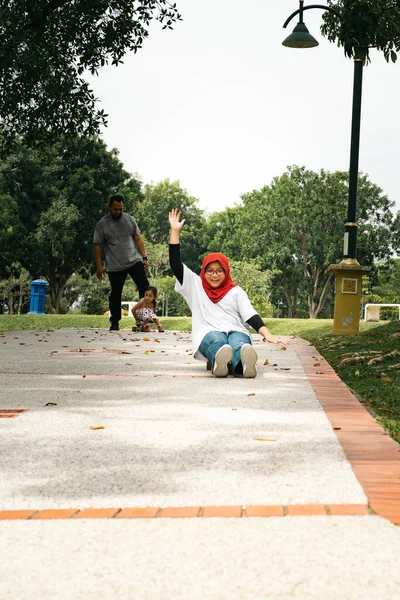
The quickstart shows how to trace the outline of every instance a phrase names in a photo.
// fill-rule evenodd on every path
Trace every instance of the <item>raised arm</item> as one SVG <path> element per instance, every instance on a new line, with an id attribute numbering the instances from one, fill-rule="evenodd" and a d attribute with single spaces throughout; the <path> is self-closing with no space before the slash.
<path id="1" fill-rule="evenodd" d="M 180 220 L 181 212 L 177 209 L 173 209 L 169 214 L 170 230 L 170 236 L 169 255 L 170 265 L 173 273 L 181 285 L 183 282 L 183 265 L 181 260 L 179 240 L 180 232 L 186 219 Z"/>
<path id="2" fill-rule="evenodd" d="M 169 214 L 170 230 L 170 244 L 179 244 L 180 231 L 185 223 L 185 219 L 180 219 L 181 215 L 181 211 L 177 209 L 172 209 Z"/>

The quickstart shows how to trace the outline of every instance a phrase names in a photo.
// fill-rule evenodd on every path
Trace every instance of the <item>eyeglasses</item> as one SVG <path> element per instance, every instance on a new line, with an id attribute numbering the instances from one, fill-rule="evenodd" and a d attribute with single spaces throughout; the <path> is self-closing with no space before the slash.
<path id="1" fill-rule="evenodd" d="M 208 275 L 213 275 L 214 273 L 218 275 L 222 275 L 226 273 L 225 272 L 224 269 L 220 268 L 218 269 L 206 269 L 205 272 Z"/>

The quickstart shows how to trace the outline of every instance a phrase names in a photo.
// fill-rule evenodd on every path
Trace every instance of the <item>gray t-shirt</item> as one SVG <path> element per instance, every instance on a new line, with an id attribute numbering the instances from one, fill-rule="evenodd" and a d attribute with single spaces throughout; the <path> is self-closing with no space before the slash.
<path id="1" fill-rule="evenodd" d="M 104 216 L 96 225 L 93 240 L 93 244 L 98 244 L 103 246 L 105 253 L 105 270 L 108 272 L 126 270 L 143 258 L 137 249 L 133 237 L 140 234 L 140 230 L 135 220 L 128 213 L 122 213 L 121 219 L 115 220 L 109 215 Z"/>

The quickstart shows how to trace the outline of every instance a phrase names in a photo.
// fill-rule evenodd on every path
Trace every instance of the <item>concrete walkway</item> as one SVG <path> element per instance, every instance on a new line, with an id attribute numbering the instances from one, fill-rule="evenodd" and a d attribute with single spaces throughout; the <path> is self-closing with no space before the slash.
<path id="1" fill-rule="evenodd" d="M 0 600 L 45 599 L 143 599 L 352 598 L 400 599 L 400 468 L 400 450 L 367 413 L 313 347 L 301 340 L 293 340 L 286 349 L 254 340 L 259 357 L 257 379 L 216 379 L 191 355 L 190 334 L 182 332 L 136 334 L 129 331 L 79 330 L 4 331 L 0 336 L 0 504 Z"/>

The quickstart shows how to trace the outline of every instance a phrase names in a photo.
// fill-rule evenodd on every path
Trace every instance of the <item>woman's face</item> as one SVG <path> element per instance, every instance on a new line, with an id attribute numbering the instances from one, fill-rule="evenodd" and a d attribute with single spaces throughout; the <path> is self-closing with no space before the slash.
<path id="1" fill-rule="evenodd" d="M 205 269 L 205 278 L 209 285 L 213 288 L 218 288 L 224 281 L 226 277 L 226 274 L 219 261 L 215 261 L 208 264 Z"/>

